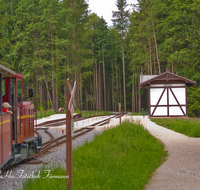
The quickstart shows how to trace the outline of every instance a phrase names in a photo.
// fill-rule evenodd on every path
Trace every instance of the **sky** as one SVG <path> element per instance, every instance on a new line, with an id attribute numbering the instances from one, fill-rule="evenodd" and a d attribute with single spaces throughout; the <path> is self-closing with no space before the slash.
<path id="1" fill-rule="evenodd" d="M 111 22 L 112 16 L 112 11 L 116 11 L 118 10 L 116 5 L 115 5 L 117 0 L 87 0 L 87 2 L 89 5 L 89 10 L 91 10 L 91 13 L 96 13 L 99 17 L 103 16 L 103 17 L 106 21 L 108 25 L 108 26 L 112 26 L 112 20 Z M 137 0 L 127 0 L 127 4 L 136 4 L 137 2 Z M 130 9 L 132 13 L 132 9 L 129 5 L 127 8 L 127 10 Z"/>

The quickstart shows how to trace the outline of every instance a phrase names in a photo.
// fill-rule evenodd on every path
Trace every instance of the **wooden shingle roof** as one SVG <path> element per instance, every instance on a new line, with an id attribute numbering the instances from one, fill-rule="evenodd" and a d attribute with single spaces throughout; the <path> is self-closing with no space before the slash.
<path id="1" fill-rule="evenodd" d="M 165 72 L 165 73 L 158 75 L 140 75 L 140 86 L 143 87 L 152 83 L 157 83 L 155 82 L 162 83 L 160 82 L 167 83 L 173 83 L 173 81 L 178 81 L 185 82 L 187 86 L 190 86 L 196 84 L 196 81 L 193 81 L 183 77 L 176 74 L 174 74 L 168 71 Z M 152 76 L 154 77 L 149 77 Z"/>

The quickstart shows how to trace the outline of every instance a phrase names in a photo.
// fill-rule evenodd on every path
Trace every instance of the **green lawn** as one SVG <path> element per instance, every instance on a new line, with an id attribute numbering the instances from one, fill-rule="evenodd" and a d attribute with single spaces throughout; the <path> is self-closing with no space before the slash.
<path id="1" fill-rule="evenodd" d="M 153 173 L 163 162 L 168 154 L 164 150 L 164 145 L 140 126 L 126 122 L 125 122 L 120 126 L 104 131 L 102 135 L 96 136 L 93 142 L 84 144 L 84 145 L 73 150 L 73 190 L 124 190 L 134 190 L 143 189 L 148 182 Z M 52 185 L 48 185 L 52 179 L 39 180 L 41 179 L 35 179 L 37 180 L 32 180 L 23 188 L 26 190 L 38 188 L 39 189 L 54 189 L 55 185 L 59 190 L 67 188 L 64 187 L 66 180 L 64 179 L 59 179 Z M 65 171 L 60 169 L 61 172 Z"/>
<path id="2" fill-rule="evenodd" d="M 190 118 L 174 119 L 168 118 L 170 119 L 152 119 L 150 120 L 162 126 L 175 131 L 186 135 L 190 137 L 200 137 L 200 119 Z"/>

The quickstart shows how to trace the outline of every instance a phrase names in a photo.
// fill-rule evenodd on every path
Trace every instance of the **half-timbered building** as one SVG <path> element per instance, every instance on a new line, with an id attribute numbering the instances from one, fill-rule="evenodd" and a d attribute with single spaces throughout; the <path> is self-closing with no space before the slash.
<path id="1" fill-rule="evenodd" d="M 190 86 L 196 84 L 196 82 L 172 73 L 168 71 L 166 71 L 166 72 L 160 75 L 145 75 L 141 74 L 140 77 L 140 85 L 142 88 L 147 87 L 148 89 L 148 101 L 149 113 L 150 117 L 182 117 L 187 116 L 187 86 Z"/>

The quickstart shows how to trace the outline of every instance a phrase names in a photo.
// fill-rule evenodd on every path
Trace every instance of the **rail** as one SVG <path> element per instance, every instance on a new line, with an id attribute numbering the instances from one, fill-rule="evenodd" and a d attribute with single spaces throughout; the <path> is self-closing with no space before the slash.
<path id="1" fill-rule="evenodd" d="M 42 149 L 36 154 L 28 158 L 28 160 L 30 160 L 37 157 L 41 155 L 45 152 L 60 145 L 64 143 L 66 143 L 66 135 L 64 135 L 55 139 L 51 136 L 53 135 L 47 131 L 48 129 L 48 128 L 41 128 L 45 126 L 46 127 L 47 125 L 49 126 L 51 125 L 50 122 L 47 124 L 47 122 L 44 126 L 40 125 L 40 129 L 39 127 L 38 130 L 43 130 L 47 133 L 48 133 L 51 138 L 52 139 L 42 144 Z M 100 126 L 108 123 L 111 118 L 118 118 L 119 116 L 119 114 L 112 116 L 101 121 L 96 122 L 90 125 L 88 125 L 79 129 L 75 130 L 73 135 L 72 137 L 73 141 L 74 139 L 83 135 L 93 130 L 94 130 L 96 125 Z M 56 120 L 53 120 L 52 123 L 54 125 L 62 122 L 60 120 L 56 122 Z M 126 114 L 124 113 L 123 113 L 122 116 Z M 63 118 L 62 121 L 64 120 Z M 65 121 L 66 123 L 66 118 Z"/>

